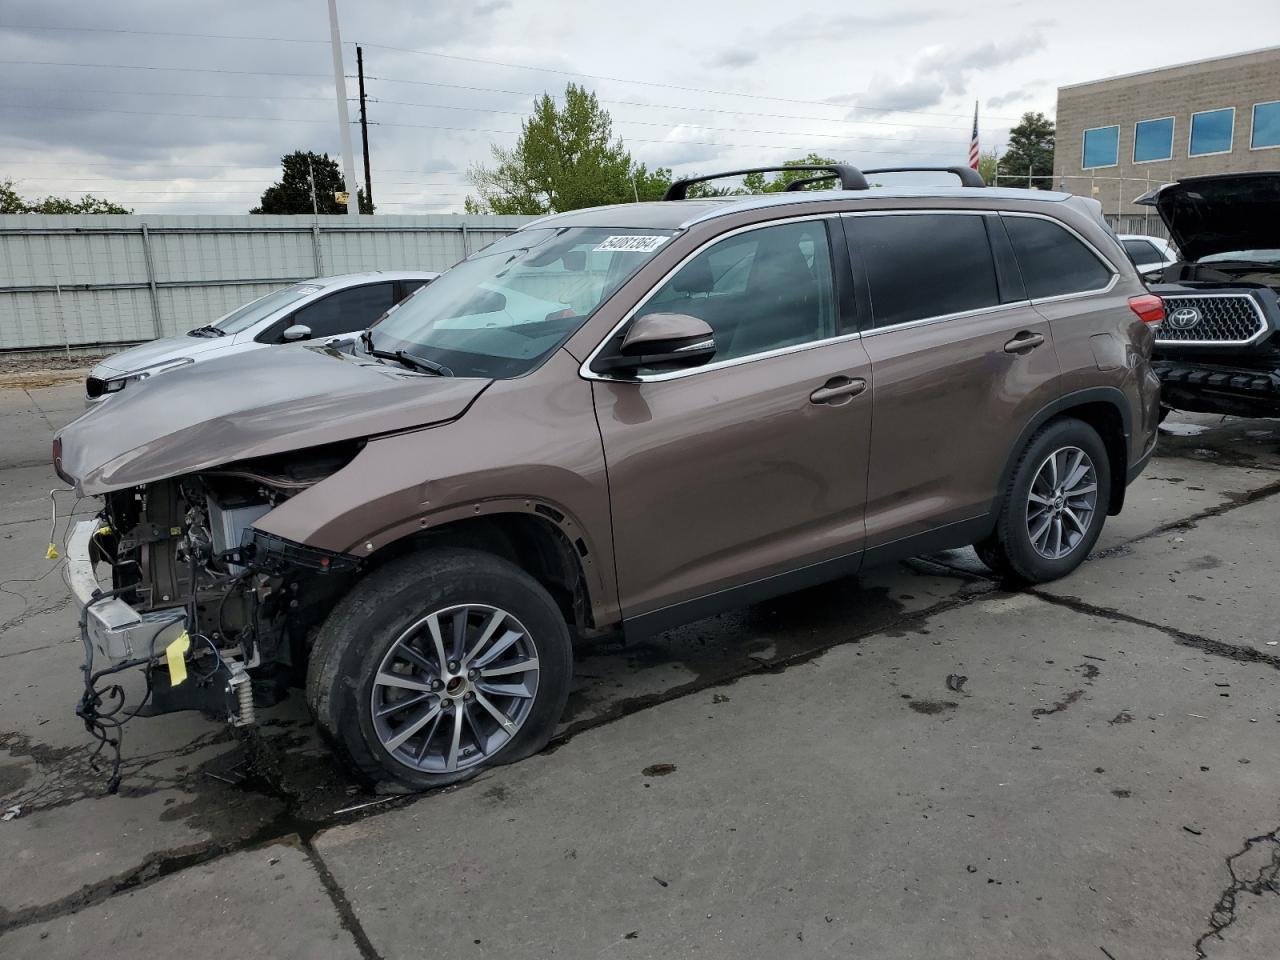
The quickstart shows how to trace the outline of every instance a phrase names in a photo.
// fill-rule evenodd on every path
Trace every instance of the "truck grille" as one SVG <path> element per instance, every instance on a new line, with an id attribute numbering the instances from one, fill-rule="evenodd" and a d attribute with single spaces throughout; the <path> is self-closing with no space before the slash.
<path id="1" fill-rule="evenodd" d="M 1250 296 L 1235 294 L 1213 294 L 1193 296 L 1165 296 L 1165 318 L 1156 333 L 1156 343 L 1183 345 L 1245 345 L 1258 338 L 1266 328 L 1266 322 L 1257 303 Z"/>

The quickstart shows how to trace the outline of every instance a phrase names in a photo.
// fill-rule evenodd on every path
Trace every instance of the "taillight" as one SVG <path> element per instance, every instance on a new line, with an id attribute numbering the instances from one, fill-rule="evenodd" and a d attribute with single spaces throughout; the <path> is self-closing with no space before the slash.
<path id="1" fill-rule="evenodd" d="M 1165 320 L 1165 307 L 1161 298 L 1150 293 L 1132 297 L 1128 301 L 1130 308 L 1136 316 L 1146 324 L 1157 324 Z"/>

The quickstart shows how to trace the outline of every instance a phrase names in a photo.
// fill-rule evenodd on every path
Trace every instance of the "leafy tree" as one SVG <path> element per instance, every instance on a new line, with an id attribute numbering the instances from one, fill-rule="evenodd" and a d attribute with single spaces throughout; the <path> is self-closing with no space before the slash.
<path id="1" fill-rule="evenodd" d="M 11 180 L 2 180 L 0 184 L 0 213 L 75 214 L 131 214 L 132 210 L 106 200 L 87 195 L 76 200 L 60 197 L 50 196 L 28 203 L 18 195 Z"/>
<path id="2" fill-rule="evenodd" d="M 997 154 L 994 150 L 980 153 L 978 171 L 985 182 L 990 185 L 994 184 L 998 165 Z"/>
<path id="3" fill-rule="evenodd" d="M 314 171 L 315 211 L 320 214 L 335 215 L 347 213 L 347 208 L 334 199 L 335 192 L 346 192 L 346 185 L 337 160 L 325 154 L 303 151 L 296 151 L 281 158 L 282 174 L 280 181 L 267 188 L 262 194 L 260 205 L 250 210 L 250 214 L 309 214 L 313 213 L 311 176 Z M 358 208 L 361 213 L 372 214 L 374 210 L 361 189 L 358 193 Z"/>
<path id="4" fill-rule="evenodd" d="M 1039 112 L 1024 113 L 1019 123 L 1009 131 L 1009 147 L 998 163 L 999 185 L 1015 187 L 1047 186 L 1044 177 L 1052 177 L 1055 139 L 1055 123 Z"/>
<path id="5" fill-rule="evenodd" d="M 491 146 L 495 166 L 474 165 L 468 175 L 479 196 L 466 198 L 466 212 L 535 215 L 607 204 L 659 198 L 671 174 L 662 167 L 650 173 L 642 165 L 636 166 L 621 140 L 613 137 L 611 116 L 599 106 L 595 93 L 570 82 L 560 107 L 548 93 L 535 100 L 532 116 L 522 122 L 521 136 L 513 149 Z"/>
<path id="6" fill-rule="evenodd" d="M 791 171 L 778 172 L 767 180 L 765 174 L 759 173 L 748 174 L 743 179 L 742 193 L 752 194 L 782 192 L 792 182 L 820 175 L 820 172 L 799 170 Z M 790 167 L 809 165 L 833 164 L 838 161 L 811 152 L 803 158 L 785 161 L 783 166 Z M 829 189 L 834 185 L 831 179 L 800 188 L 805 190 L 816 189 Z"/>

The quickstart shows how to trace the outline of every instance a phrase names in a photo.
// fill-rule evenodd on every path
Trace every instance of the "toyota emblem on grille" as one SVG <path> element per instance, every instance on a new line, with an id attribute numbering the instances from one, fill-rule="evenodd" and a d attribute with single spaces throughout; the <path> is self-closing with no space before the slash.
<path id="1" fill-rule="evenodd" d="M 1193 307 L 1183 307 L 1174 311 L 1169 318 L 1170 325 L 1175 329 L 1184 330 L 1189 329 L 1197 325 L 1201 319 L 1201 314 L 1199 310 Z"/>

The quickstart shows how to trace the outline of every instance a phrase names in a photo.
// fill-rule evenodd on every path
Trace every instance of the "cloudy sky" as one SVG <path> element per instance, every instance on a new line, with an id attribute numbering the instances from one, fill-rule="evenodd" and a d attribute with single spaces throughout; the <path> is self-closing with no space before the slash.
<path id="1" fill-rule="evenodd" d="M 1056 86 L 1280 43 L 1280 15 L 1273 0 L 1220 0 L 1208 18 L 1201 4 L 1079 0 L 1067 6 L 1000 2 L 978 7 L 913 1 L 874 5 L 736 0 L 630 3 L 577 0 L 339 0 L 346 73 L 355 74 L 355 43 L 365 51 L 375 201 L 383 213 L 461 212 L 468 165 L 488 159 L 490 143 L 512 146 L 534 96 L 578 81 L 595 89 L 636 160 L 686 173 L 782 161 L 813 150 L 863 165 L 965 162 L 974 101 L 980 102 L 982 147 L 1002 149 L 1008 128 L 1024 110 L 1054 111 Z M 279 155 L 297 148 L 340 154 L 325 0 L 191 2 L 187 0 L 3 0 L 0 11 L 0 180 L 12 178 L 23 196 L 96 194 L 146 213 L 245 213 L 277 175 Z"/>

